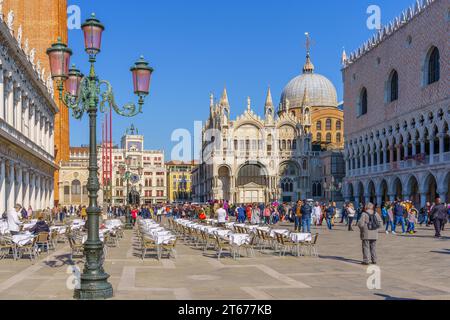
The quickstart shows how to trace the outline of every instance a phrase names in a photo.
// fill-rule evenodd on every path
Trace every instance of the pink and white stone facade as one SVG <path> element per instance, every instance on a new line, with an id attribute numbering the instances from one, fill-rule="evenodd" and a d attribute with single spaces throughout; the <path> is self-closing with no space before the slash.
<path id="1" fill-rule="evenodd" d="M 435 196 L 440 195 L 445 201 L 450 201 L 449 187 L 450 181 L 450 50 L 450 0 L 429 0 L 422 2 L 418 2 L 376 35 L 346 61 L 343 69 L 345 110 L 345 144 L 346 175 L 344 192 L 346 200 L 361 203 L 373 202 L 379 204 L 385 201 L 391 201 L 398 197 L 414 201 L 417 206 L 424 205 L 426 201 L 433 201 Z M 439 53 L 439 66 L 440 76 L 438 81 L 428 84 L 429 59 L 431 54 L 436 47 Z M 395 70 L 398 75 L 398 99 L 390 103 L 390 77 Z M 362 90 L 367 89 L 367 114 L 362 114 Z"/>

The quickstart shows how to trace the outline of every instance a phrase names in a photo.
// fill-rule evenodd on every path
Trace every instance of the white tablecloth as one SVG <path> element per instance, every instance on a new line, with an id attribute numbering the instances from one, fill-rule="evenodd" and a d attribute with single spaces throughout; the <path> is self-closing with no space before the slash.
<path id="1" fill-rule="evenodd" d="M 249 242 L 250 238 L 250 236 L 246 234 L 229 234 L 230 243 L 234 245 L 240 246 L 244 244 Z"/>
<path id="2" fill-rule="evenodd" d="M 312 241 L 312 237 L 311 234 L 305 233 L 291 233 L 291 235 L 290 236 L 292 241 L 296 243 L 304 242 L 308 242 Z"/>
<path id="3" fill-rule="evenodd" d="M 216 230 L 215 232 L 217 233 L 219 237 L 224 238 L 228 238 L 228 235 L 232 233 L 232 231 L 228 230 Z"/>
<path id="4" fill-rule="evenodd" d="M 12 241 L 19 246 L 23 246 L 26 245 L 32 241 L 34 237 L 32 234 L 18 234 L 20 235 L 16 235 L 12 236 Z"/>
<path id="5" fill-rule="evenodd" d="M 0 234 L 2 234 L 2 235 L 6 233 L 9 229 L 8 228 L 8 223 L 5 221 L 0 221 Z"/>
<path id="6" fill-rule="evenodd" d="M 217 231 L 220 229 L 216 227 L 205 227 L 205 230 L 208 234 L 213 235 L 215 231 Z"/>
<path id="7" fill-rule="evenodd" d="M 50 226 L 50 231 L 57 230 L 58 232 L 58 234 L 64 234 L 66 232 L 67 228 L 64 226 L 52 226 L 51 228 Z"/>
<path id="8" fill-rule="evenodd" d="M 109 229 L 111 229 L 123 226 L 123 222 L 122 224 L 121 220 L 117 219 L 112 219 L 114 220 L 109 220 L 105 221 L 105 226 Z"/>
<path id="9" fill-rule="evenodd" d="M 25 223 L 27 224 L 23 224 L 23 230 L 28 230 L 32 228 L 37 224 L 35 223 Z"/>
<path id="10" fill-rule="evenodd" d="M 289 236 L 290 232 L 289 230 L 281 229 L 275 229 L 271 231 L 270 236 L 272 237 L 276 237 L 276 234 L 280 234 L 285 236 Z"/>

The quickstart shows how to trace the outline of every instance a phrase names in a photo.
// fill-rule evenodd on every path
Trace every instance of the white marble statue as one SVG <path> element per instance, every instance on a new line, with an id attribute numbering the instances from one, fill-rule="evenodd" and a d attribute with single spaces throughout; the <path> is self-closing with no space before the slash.
<path id="1" fill-rule="evenodd" d="M 21 24 L 18 29 L 17 38 L 16 37 L 17 41 L 19 47 L 22 48 L 22 41 L 23 29 Z"/>
<path id="2" fill-rule="evenodd" d="M 13 10 L 10 10 L 7 17 L 7 25 L 10 31 L 13 32 L 14 20 L 15 15 L 14 14 Z"/>
<path id="3" fill-rule="evenodd" d="M 30 52 L 29 56 L 29 60 L 32 65 L 34 65 L 34 62 L 36 53 L 36 49 L 34 47 Z"/>
<path id="4" fill-rule="evenodd" d="M 25 41 L 24 46 L 24 51 L 25 55 L 27 55 L 28 57 L 29 51 L 29 42 L 28 37 Z"/>

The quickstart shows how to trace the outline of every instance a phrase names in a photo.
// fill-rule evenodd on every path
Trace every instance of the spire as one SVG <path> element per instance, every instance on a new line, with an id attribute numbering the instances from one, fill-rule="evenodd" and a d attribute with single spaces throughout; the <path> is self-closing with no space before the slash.
<path id="1" fill-rule="evenodd" d="M 310 56 L 311 41 L 310 36 L 308 32 L 305 33 L 306 39 L 306 49 L 307 51 L 306 60 L 305 64 L 303 68 L 303 72 L 304 74 L 309 73 L 313 73 L 314 71 L 314 66 L 311 61 Z"/>
<path id="2" fill-rule="evenodd" d="M 269 86 L 267 95 L 266 99 L 265 106 L 268 107 L 272 106 L 273 108 L 273 102 L 271 92 L 271 90 Z"/>
<path id="3" fill-rule="evenodd" d="M 342 66 L 345 66 L 346 65 L 348 60 L 347 55 L 345 49 L 345 47 L 343 50 L 341 62 Z"/>
<path id="4" fill-rule="evenodd" d="M 249 96 L 247 99 L 247 111 L 250 112 L 251 110 L 251 99 Z"/>
<path id="5" fill-rule="evenodd" d="M 229 101 L 228 99 L 227 90 L 225 86 L 222 94 L 221 101 L 221 103 L 220 101 L 221 106 L 229 106 Z"/>
<path id="6" fill-rule="evenodd" d="M 214 94 L 212 93 L 210 93 L 210 112 L 211 116 L 213 114 L 214 104 Z"/>
<path id="7" fill-rule="evenodd" d="M 302 103 L 302 107 L 309 107 L 309 97 L 307 87 L 305 87 L 304 92 Z"/>

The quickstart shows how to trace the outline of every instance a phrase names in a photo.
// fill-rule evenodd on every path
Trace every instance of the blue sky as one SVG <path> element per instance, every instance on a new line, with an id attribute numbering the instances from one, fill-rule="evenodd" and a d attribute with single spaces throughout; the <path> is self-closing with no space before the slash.
<path id="1" fill-rule="evenodd" d="M 292 0 L 230 0 L 226 1 L 180 0 L 119 0 L 69 0 L 69 4 L 80 6 L 83 21 L 94 11 L 106 27 L 103 40 L 102 53 L 98 56 L 96 68 L 100 77 L 111 82 L 115 90 L 116 102 L 123 104 L 136 99 L 132 92 L 132 84 L 129 68 L 142 53 L 155 69 L 152 81 L 151 92 L 144 107 L 144 113 L 132 119 L 114 116 L 114 142 L 118 143 L 126 128 L 132 123 L 145 135 L 145 148 L 150 149 L 162 149 L 166 151 L 166 159 L 170 159 L 171 148 L 177 143 L 171 142 L 171 133 L 179 127 L 193 131 L 194 121 L 206 120 L 209 112 L 209 95 L 211 91 L 219 98 L 224 86 L 228 88 L 232 117 L 245 111 L 247 95 L 251 97 L 254 111 L 262 115 L 267 88 L 270 84 L 276 106 L 283 88 L 292 78 L 299 74 L 305 59 L 305 31 L 310 32 L 313 42 L 311 56 L 317 72 L 326 76 L 335 84 L 340 100 L 343 95 L 340 61 L 343 46 L 349 54 L 370 37 L 374 31 L 367 28 L 366 23 L 369 16 L 366 11 L 370 5 L 378 5 L 381 9 L 383 25 L 414 3 L 410 0 L 318 0 L 314 1 Z M 72 60 L 86 73 L 88 68 L 81 30 L 70 30 L 69 35 L 69 46 L 75 51 Z M 71 145 L 75 146 L 88 143 L 87 117 L 80 121 L 71 119 Z"/>

